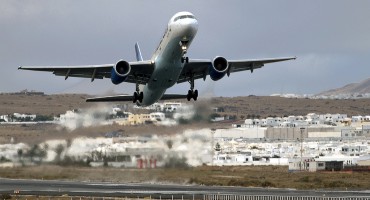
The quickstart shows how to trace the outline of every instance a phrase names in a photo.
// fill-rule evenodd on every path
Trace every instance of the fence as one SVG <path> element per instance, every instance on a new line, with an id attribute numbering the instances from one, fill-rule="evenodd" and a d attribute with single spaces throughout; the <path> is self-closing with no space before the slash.
<path id="1" fill-rule="evenodd" d="M 235 195 L 213 194 L 208 194 L 204 195 L 198 194 L 176 195 L 167 194 L 161 195 L 123 195 L 119 197 L 103 197 L 81 196 L 55 196 L 21 195 L 13 196 L 12 200 L 144 200 L 192 200 L 370 200 L 370 196 L 344 197 L 336 197 L 314 196 L 283 196 L 261 195 Z"/>
<path id="2" fill-rule="evenodd" d="M 204 200 L 370 200 L 370 196 L 364 197 L 366 196 L 352 197 L 340 197 L 310 196 L 281 196 L 261 195 L 204 195 Z"/>

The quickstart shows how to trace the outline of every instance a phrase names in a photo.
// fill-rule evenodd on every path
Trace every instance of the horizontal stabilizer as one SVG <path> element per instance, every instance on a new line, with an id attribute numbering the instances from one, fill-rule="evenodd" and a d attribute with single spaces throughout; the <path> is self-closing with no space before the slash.
<path id="1" fill-rule="evenodd" d="M 90 98 L 86 99 L 86 102 L 109 102 L 126 101 L 133 101 L 133 96 L 131 95 L 118 95 L 116 96 L 110 96 L 100 97 Z"/>
<path id="2" fill-rule="evenodd" d="M 109 96 L 101 97 L 89 98 L 85 101 L 88 102 L 112 102 L 123 101 L 121 102 L 128 101 L 133 101 L 133 99 L 134 99 L 132 95 L 119 95 L 115 96 Z M 187 95 L 173 94 L 164 94 L 160 100 L 167 100 L 182 99 L 186 99 L 187 97 Z M 145 96 L 144 97 L 145 99 Z"/>

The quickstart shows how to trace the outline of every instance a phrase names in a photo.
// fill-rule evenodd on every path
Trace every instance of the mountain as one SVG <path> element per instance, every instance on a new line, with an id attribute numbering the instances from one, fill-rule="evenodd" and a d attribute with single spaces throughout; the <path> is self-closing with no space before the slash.
<path id="1" fill-rule="evenodd" d="M 370 93 L 370 78 L 367 79 L 362 81 L 358 83 L 353 83 L 346 85 L 343 87 L 335 89 L 333 89 L 319 93 L 318 95 L 325 96 L 335 95 L 352 94 L 363 94 Z"/>

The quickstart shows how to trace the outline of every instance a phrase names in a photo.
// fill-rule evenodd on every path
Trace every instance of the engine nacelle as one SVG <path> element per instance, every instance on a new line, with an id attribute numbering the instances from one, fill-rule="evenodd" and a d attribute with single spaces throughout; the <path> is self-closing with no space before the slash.
<path id="1" fill-rule="evenodd" d="M 213 81 L 217 81 L 224 77 L 227 72 L 228 68 L 228 62 L 225 58 L 221 57 L 217 57 L 213 60 L 212 64 L 213 65 L 209 67 L 209 74 L 210 76 Z"/>
<path id="2" fill-rule="evenodd" d="M 115 66 L 112 68 L 111 75 L 111 80 L 113 84 L 119 84 L 126 80 L 131 70 L 131 66 L 130 65 L 127 61 L 122 60 L 118 62 L 117 62 Z"/>

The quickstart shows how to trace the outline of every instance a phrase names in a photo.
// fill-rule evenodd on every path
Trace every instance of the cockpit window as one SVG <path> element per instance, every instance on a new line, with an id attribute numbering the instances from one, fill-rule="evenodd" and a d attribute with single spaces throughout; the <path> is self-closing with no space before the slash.
<path id="1" fill-rule="evenodd" d="M 175 22 L 180 19 L 184 19 L 188 18 L 195 19 L 195 17 L 191 15 L 181 15 L 183 16 L 179 16 L 174 19 L 174 23 Z"/>

